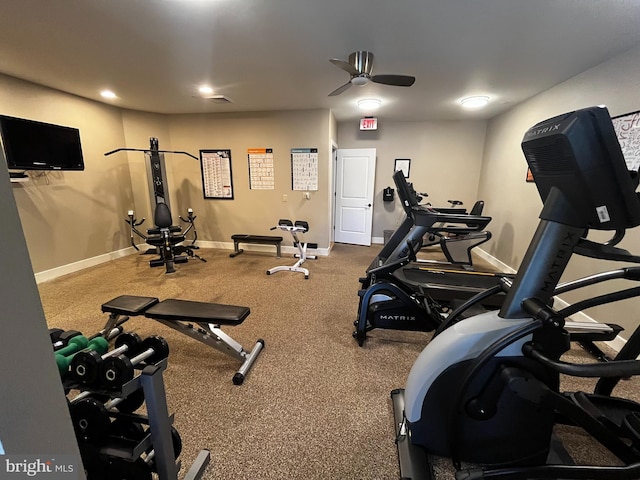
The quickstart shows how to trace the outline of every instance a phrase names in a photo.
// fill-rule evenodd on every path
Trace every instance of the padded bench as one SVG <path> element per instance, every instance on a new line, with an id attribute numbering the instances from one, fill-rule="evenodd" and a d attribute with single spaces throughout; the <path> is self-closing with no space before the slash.
<path id="1" fill-rule="evenodd" d="M 239 248 L 239 243 L 264 244 L 271 244 L 275 245 L 277 250 L 276 257 L 281 257 L 281 243 L 283 239 L 281 236 L 247 235 L 249 234 L 236 234 L 231 237 L 234 242 L 234 252 L 229 255 L 232 258 L 244 252 L 244 250 Z"/>
<path id="2" fill-rule="evenodd" d="M 144 316 L 160 322 L 169 327 L 174 329 L 229 355 L 241 362 L 241 366 L 233 377 L 233 383 L 237 385 L 242 384 L 248 372 L 264 347 L 264 340 L 259 339 L 249 353 L 243 347 L 220 329 L 221 325 L 235 326 L 240 324 L 250 315 L 250 309 L 246 307 L 175 299 L 167 299 L 160 302 L 158 298 L 152 297 L 122 295 L 102 304 L 102 312 L 110 314 L 104 331 L 111 331 L 114 326 L 121 321 L 120 316 Z M 193 322 L 199 326 L 194 327 Z"/>

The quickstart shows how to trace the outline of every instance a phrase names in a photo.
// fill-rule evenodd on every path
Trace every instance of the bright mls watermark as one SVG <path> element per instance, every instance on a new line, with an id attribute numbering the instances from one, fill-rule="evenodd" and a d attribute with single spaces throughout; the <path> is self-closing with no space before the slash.
<path id="1" fill-rule="evenodd" d="M 62 480 L 76 480 L 80 478 L 78 472 L 82 471 L 81 463 L 79 458 L 69 455 L 54 455 L 50 456 L 42 455 L 5 455 L 0 458 L 0 478 L 8 480 L 31 479 Z"/>

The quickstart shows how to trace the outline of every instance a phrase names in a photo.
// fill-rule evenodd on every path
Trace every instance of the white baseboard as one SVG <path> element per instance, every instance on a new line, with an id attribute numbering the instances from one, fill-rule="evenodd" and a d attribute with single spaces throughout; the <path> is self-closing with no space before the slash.
<path id="1" fill-rule="evenodd" d="M 371 239 L 371 243 L 374 244 L 384 244 L 384 237 L 372 237 Z"/>
<path id="2" fill-rule="evenodd" d="M 499 270 L 499 271 L 512 274 L 514 274 L 518 271 L 505 264 L 491 255 L 480 248 L 476 248 L 472 250 L 474 254 L 476 254 L 482 259 L 486 261 Z"/>
<path id="3" fill-rule="evenodd" d="M 36 273 L 35 274 L 36 283 L 43 283 L 55 279 L 59 277 L 101 264 L 115 259 L 130 255 L 135 254 L 136 250 L 132 247 L 127 248 L 93 257 L 51 269 Z M 222 249 L 233 251 L 234 247 L 232 242 L 197 241 L 198 246 L 202 248 Z M 274 247 L 268 245 L 248 244 L 242 244 L 242 248 L 246 251 L 269 252 L 275 255 L 275 251 Z M 307 251 L 309 255 L 328 256 L 330 248 L 320 248 Z M 283 246 L 280 253 L 287 254 L 293 254 L 298 253 L 298 248 L 291 246 Z M 145 244 L 140 244 L 141 248 L 145 247 Z"/>
<path id="4" fill-rule="evenodd" d="M 61 276 L 69 274 L 119 258 L 136 253 L 136 250 L 132 247 L 127 247 L 127 248 L 90 258 L 82 260 L 76 262 L 51 269 L 36 273 L 35 272 L 35 277 L 37 284 L 52 280 Z"/>

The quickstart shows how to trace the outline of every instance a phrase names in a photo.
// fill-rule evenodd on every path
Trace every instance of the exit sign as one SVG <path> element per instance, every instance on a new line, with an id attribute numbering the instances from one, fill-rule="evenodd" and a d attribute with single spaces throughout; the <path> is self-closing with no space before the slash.
<path id="1" fill-rule="evenodd" d="M 377 130 L 377 118 L 368 117 L 366 118 L 362 118 L 360 121 L 360 130 Z"/>

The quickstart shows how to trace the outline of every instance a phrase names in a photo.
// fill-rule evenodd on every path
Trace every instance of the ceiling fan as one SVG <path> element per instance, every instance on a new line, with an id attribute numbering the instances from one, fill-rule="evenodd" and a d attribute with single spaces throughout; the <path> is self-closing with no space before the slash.
<path id="1" fill-rule="evenodd" d="M 352 84 L 361 86 L 366 85 L 369 81 L 382 84 L 407 87 L 411 86 L 415 81 L 415 77 L 404 75 L 393 75 L 389 74 L 381 75 L 371 75 L 373 67 L 373 63 L 374 57 L 373 53 L 366 51 L 358 51 L 350 54 L 347 61 L 336 59 L 330 59 L 330 62 L 349 73 L 352 76 L 348 82 L 330 93 L 329 96 L 335 96 L 340 94 L 349 88 Z"/>

